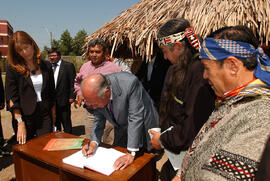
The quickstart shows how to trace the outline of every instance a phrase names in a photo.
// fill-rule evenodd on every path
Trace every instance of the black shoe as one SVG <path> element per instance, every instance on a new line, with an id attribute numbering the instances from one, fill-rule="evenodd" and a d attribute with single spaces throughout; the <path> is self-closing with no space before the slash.
<path id="1" fill-rule="evenodd" d="M 2 147 L 0 147 L 0 155 L 5 156 L 11 156 L 11 153 L 9 151 Z"/>

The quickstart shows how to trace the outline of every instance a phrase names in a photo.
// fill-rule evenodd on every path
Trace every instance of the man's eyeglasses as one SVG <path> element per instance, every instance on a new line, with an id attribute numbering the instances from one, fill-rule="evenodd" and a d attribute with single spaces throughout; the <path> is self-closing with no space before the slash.
<path id="1" fill-rule="evenodd" d="M 48 57 L 56 57 L 58 55 L 48 55 Z"/>

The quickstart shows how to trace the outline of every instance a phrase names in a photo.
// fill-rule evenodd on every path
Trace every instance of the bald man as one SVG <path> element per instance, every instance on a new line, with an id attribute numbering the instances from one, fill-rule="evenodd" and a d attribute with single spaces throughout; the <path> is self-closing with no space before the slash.
<path id="1" fill-rule="evenodd" d="M 152 101 L 150 97 L 137 78 L 132 74 L 125 72 L 116 73 L 107 75 L 97 74 L 91 75 L 82 82 L 81 86 L 82 94 L 86 102 L 94 108 L 94 112 L 95 120 L 93 130 L 91 136 L 91 142 L 89 148 L 86 144 L 83 148 L 84 155 L 88 156 L 92 154 L 100 143 L 105 125 L 106 119 L 114 125 L 114 141 L 113 145 L 123 147 L 127 147 L 127 153 L 116 161 L 114 165 L 116 170 L 123 169 L 133 162 L 137 151 L 141 150 L 144 151 L 150 151 L 151 147 L 149 143 L 150 138 L 147 130 L 158 126 L 158 122 L 159 118 Z"/>

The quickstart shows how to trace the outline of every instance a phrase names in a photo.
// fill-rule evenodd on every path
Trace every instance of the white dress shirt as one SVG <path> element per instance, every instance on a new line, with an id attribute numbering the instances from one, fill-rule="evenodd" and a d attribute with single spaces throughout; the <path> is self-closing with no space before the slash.
<path id="1" fill-rule="evenodd" d="M 59 71 L 62 60 L 63 59 L 59 59 L 58 63 L 57 61 L 57 66 L 53 68 L 57 70 L 54 71 L 54 75 L 55 87 L 56 88 L 58 76 L 59 75 Z"/>

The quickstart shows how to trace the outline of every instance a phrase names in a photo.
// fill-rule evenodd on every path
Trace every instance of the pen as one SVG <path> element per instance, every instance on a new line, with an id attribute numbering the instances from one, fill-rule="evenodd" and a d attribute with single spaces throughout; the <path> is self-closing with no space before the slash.
<path id="1" fill-rule="evenodd" d="M 90 140 L 88 140 L 87 145 L 86 153 L 87 152 L 88 152 L 90 144 Z"/>
<path id="2" fill-rule="evenodd" d="M 91 153 L 88 153 L 90 148 L 90 143 L 91 143 L 90 139 L 87 143 L 87 147 L 85 151 L 86 151 L 86 155 L 84 156 L 88 157 L 94 155 L 96 151 L 98 146 L 95 146 L 97 147 L 93 150 L 92 151 Z"/>
<path id="3" fill-rule="evenodd" d="M 173 127 L 174 126 L 172 126 L 168 128 L 161 133 L 162 134 L 168 131 L 171 131 Z"/>

